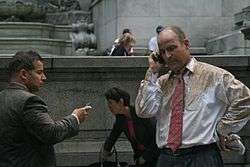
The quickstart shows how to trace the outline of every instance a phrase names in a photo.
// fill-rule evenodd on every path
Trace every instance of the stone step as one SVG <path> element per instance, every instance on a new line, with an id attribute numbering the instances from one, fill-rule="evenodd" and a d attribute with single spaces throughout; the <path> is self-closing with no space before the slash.
<path id="1" fill-rule="evenodd" d="M 94 163 L 99 162 L 100 150 L 103 144 L 103 141 L 99 141 L 93 140 L 95 141 L 88 141 L 84 142 L 78 141 L 67 141 L 60 143 L 56 145 L 55 146 L 57 165 L 58 167 L 79 166 L 87 166 Z M 132 149 L 128 141 L 124 140 L 121 140 L 117 141 L 115 146 L 117 150 L 118 154 L 118 160 L 121 162 L 126 162 L 130 164 L 133 164 L 133 154 Z M 107 160 L 111 161 L 115 161 L 115 156 L 113 155 Z"/>
<path id="2" fill-rule="evenodd" d="M 103 144 L 104 140 L 103 141 L 91 140 L 83 142 L 79 140 L 69 140 L 55 145 L 56 156 L 57 166 L 60 167 L 66 167 L 87 166 L 94 163 L 99 162 L 100 150 Z M 117 150 L 118 154 L 118 158 L 119 162 L 126 162 L 129 164 L 133 164 L 133 152 L 129 142 L 123 138 L 117 141 L 115 146 Z M 250 165 L 249 159 L 248 161 L 247 159 L 247 155 L 240 155 L 234 152 L 223 152 L 222 155 L 224 162 L 225 166 L 229 167 L 233 167 L 232 166 L 233 163 L 236 167 L 242 164 Z M 115 161 L 115 157 L 113 156 L 108 159 L 110 161 Z M 247 143 L 245 146 L 248 147 Z M 244 140 L 246 144 L 246 142 L 248 141 Z"/>
<path id="3" fill-rule="evenodd" d="M 57 25 L 49 24 L 34 22 L 0 22 L 0 37 L 4 38 L 41 38 L 58 39 L 69 40 L 70 38 L 69 34 L 72 30 L 72 26 L 70 25 Z"/>

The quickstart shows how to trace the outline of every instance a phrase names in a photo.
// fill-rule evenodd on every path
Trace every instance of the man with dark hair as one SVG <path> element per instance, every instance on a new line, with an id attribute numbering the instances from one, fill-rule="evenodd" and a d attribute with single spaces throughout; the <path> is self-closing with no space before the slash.
<path id="1" fill-rule="evenodd" d="M 184 32 L 178 27 L 174 26 L 170 26 L 161 31 L 158 36 L 159 54 L 164 63 L 170 70 L 168 73 L 163 75 L 158 78 L 158 73 L 161 66 L 157 59 L 149 56 L 149 68 L 140 86 L 135 105 L 137 114 L 141 117 L 146 118 L 156 116 L 157 124 L 157 137 L 156 139 L 158 147 L 161 149 L 157 167 L 222 167 L 223 163 L 217 142 L 222 150 L 233 149 L 237 149 L 241 153 L 245 152 L 238 137 L 234 135 L 247 123 L 250 117 L 250 91 L 248 87 L 235 78 L 232 74 L 225 70 L 206 63 L 200 62 L 191 56 L 190 51 L 190 44 Z"/>
<path id="2" fill-rule="evenodd" d="M 106 159 L 108 155 L 111 155 L 111 150 L 117 140 L 123 131 L 124 132 L 132 147 L 134 152 L 134 158 L 135 162 L 138 167 L 155 167 L 157 161 L 158 155 L 158 150 L 157 146 L 155 142 L 155 121 L 152 119 L 146 119 L 138 118 L 135 112 L 134 107 L 130 105 L 130 95 L 125 91 L 115 87 L 113 87 L 106 92 L 105 95 L 110 111 L 115 115 L 116 119 L 112 130 L 110 134 L 107 138 L 104 144 L 103 151 L 103 158 Z"/>
<path id="3" fill-rule="evenodd" d="M 159 50 L 157 41 L 157 37 L 159 34 L 164 28 L 163 26 L 159 25 L 155 28 L 157 29 L 155 30 L 157 35 L 153 37 L 149 40 L 148 47 L 149 51 L 152 52 L 157 52 L 158 54 Z"/>
<path id="4" fill-rule="evenodd" d="M 130 95 L 125 91 L 121 89 L 114 87 L 105 92 L 105 97 L 107 101 L 112 100 L 117 101 L 115 102 L 119 102 L 122 99 L 125 106 L 130 106 Z"/>
<path id="5" fill-rule="evenodd" d="M 42 99 L 32 92 L 38 91 L 46 79 L 44 72 L 43 60 L 37 52 L 31 51 L 26 52 L 20 51 L 15 54 L 15 55 L 11 60 L 8 67 L 9 72 L 10 82 L 6 89 L 2 90 L 0 94 L 0 166 L 7 167 L 55 167 L 56 165 L 53 145 L 62 141 L 67 138 L 77 135 L 79 130 L 79 124 L 87 118 L 88 112 L 91 108 L 89 105 L 82 108 L 75 109 L 71 115 L 65 117 L 59 121 L 55 121 L 49 116 L 47 106 Z"/>

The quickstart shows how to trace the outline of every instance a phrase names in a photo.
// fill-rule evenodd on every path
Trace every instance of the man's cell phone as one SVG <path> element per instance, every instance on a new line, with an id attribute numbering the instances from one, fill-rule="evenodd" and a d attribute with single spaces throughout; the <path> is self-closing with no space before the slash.
<path id="1" fill-rule="evenodd" d="M 88 107 L 89 109 L 93 108 L 92 105 L 92 104 L 93 103 L 89 102 L 85 104 L 85 107 Z"/>
<path id="2" fill-rule="evenodd" d="M 150 55 L 154 61 L 160 63 L 161 64 L 165 64 L 165 62 L 161 55 L 158 53 L 154 52 L 153 51 Z"/>

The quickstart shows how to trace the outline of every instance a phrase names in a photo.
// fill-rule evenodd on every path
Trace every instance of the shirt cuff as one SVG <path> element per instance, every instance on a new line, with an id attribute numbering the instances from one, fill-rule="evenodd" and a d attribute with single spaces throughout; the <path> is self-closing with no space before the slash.
<path id="1" fill-rule="evenodd" d="M 76 114 L 72 113 L 71 115 L 75 117 L 77 120 L 79 126 L 80 122 L 78 116 Z"/>

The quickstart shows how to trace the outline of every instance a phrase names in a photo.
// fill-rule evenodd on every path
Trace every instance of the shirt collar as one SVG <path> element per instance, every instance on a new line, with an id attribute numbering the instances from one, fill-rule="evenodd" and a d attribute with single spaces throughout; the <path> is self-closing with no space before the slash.
<path id="1" fill-rule="evenodd" d="M 189 63 L 186 65 L 186 70 L 187 68 L 189 72 L 194 73 L 195 66 L 196 62 L 197 62 L 195 58 L 192 57 Z"/>
<path id="2" fill-rule="evenodd" d="M 10 82 L 7 87 L 7 88 L 12 89 L 19 89 L 28 91 L 28 89 L 25 85 L 18 82 Z"/>
<path id="3" fill-rule="evenodd" d="M 185 69 L 184 76 L 187 75 L 191 74 L 189 73 L 194 73 L 195 69 L 195 68 L 197 61 L 193 56 L 187 65 L 186 65 Z M 175 76 L 175 75 L 171 70 L 170 75 L 171 76 Z"/>

